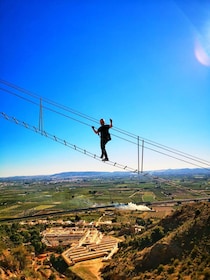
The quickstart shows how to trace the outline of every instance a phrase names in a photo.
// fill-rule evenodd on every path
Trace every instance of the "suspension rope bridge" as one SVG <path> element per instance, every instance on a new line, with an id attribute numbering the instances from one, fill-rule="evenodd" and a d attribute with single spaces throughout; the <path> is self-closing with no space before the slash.
<path id="1" fill-rule="evenodd" d="M 67 141 L 49 133 L 44 130 L 40 130 L 40 128 L 29 124 L 23 121 L 21 121 L 14 117 L 10 116 L 3 112 L 0 112 L 0 117 L 3 118 L 8 121 L 15 123 L 15 124 L 23 127 L 34 132 L 63 145 L 74 150 L 92 158 L 101 162 L 102 162 L 100 157 L 95 154 L 92 153 Z M 108 165 L 113 166 L 119 169 L 139 175 L 139 173 L 138 169 L 134 169 L 134 168 L 111 161 L 103 161 L 103 163 Z M 156 182 L 160 183 L 164 183 L 175 186 L 179 188 L 180 186 L 173 182 L 169 180 L 161 178 L 157 176 L 153 176 L 150 172 L 141 173 L 142 177 L 147 177 Z"/>
<path id="2" fill-rule="evenodd" d="M 28 129 L 40 134 L 48 138 L 66 146 L 86 155 L 97 160 L 101 161 L 100 157 L 67 141 L 60 138 L 45 131 L 43 127 L 43 109 L 80 123 L 80 124 L 85 125 L 91 127 L 93 123 L 86 123 L 92 121 L 90 122 L 98 123 L 98 120 L 92 117 L 72 109 L 66 106 L 57 103 L 53 101 L 42 97 L 29 91 L 19 87 L 9 82 L 2 80 L 0 80 L 2 87 L 0 87 L 0 91 L 4 93 L 9 94 L 21 99 L 34 105 L 39 107 L 39 127 L 33 126 L 23 121 L 20 121 L 15 118 L 10 116 L 3 112 L 1 112 L 1 117 L 16 124 L 23 126 Z M 108 161 L 104 163 L 112 166 L 139 174 L 140 170 L 139 162 L 140 160 L 140 147 L 142 156 L 141 159 L 141 174 L 143 171 L 144 149 L 172 158 L 197 167 L 210 171 L 210 162 L 205 160 L 180 151 L 139 136 L 122 129 L 113 126 L 112 130 L 116 133 L 112 133 L 112 137 L 113 136 L 137 146 L 138 158 L 138 168 L 132 168 L 125 165 L 120 164 L 116 162 Z"/>
<path id="3" fill-rule="evenodd" d="M 92 153 L 86 150 L 71 143 L 47 132 L 44 130 L 40 130 L 39 127 L 33 126 L 23 121 L 21 121 L 14 117 L 10 116 L 3 112 L 0 112 L 0 116 L 6 120 L 14 123 L 39 134 L 56 142 L 62 144 L 67 147 L 72 149 L 78 152 L 85 154 L 85 155 L 95 159 L 101 161 L 101 158 L 95 154 Z M 103 161 L 104 164 L 106 164 L 128 171 L 135 173 L 137 173 L 137 169 L 132 168 L 118 163 L 117 162 L 107 161 Z"/>

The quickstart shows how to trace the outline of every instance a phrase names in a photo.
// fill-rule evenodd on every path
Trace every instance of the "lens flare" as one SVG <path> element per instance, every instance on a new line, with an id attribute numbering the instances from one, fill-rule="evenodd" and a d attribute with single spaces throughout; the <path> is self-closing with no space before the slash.
<path id="1" fill-rule="evenodd" d="M 195 51 L 195 56 L 200 63 L 206 66 L 210 66 L 210 56 L 206 50 L 200 42 L 199 40 L 196 40 L 195 44 L 195 48 L 194 53 Z"/>

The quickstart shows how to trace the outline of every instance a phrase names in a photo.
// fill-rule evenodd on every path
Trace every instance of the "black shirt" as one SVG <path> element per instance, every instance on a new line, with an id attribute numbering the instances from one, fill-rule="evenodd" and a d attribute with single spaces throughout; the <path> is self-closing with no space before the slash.
<path id="1" fill-rule="evenodd" d="M 110 136 L 109 131 L 109 127 L 110 129 L 109 125 L 102 125 L 98 130 L 99 134 L 100 132 L 100 137 L 103 139 L 108 139 Z"/>

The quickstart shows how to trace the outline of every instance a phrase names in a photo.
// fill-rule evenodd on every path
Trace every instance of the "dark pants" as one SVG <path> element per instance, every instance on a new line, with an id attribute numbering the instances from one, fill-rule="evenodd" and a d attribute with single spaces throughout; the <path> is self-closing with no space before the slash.
<path id="1" fill-rule="evenodd" d="M 103 138 L 101 138 L 101 151 L 102 153 L 101 157 L 103 157 L 104 156 L 107 160 L 108 158 L 108 157 L 105 147 L 106 143 L 107 145 L 108 140 Z"/>

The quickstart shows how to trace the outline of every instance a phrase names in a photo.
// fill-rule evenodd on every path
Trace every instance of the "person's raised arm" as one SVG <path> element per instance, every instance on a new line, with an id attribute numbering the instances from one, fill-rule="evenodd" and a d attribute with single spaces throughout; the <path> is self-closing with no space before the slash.
<path id="1" fill-rule="evenodd" d="M 112 119 L 110 119 L 110 123 L 109 127 L 112 128 L 113 127 L 112 123 Z"/>
<path id="2" fill-rule="evenodd" d="M 99 134 L 98 129 L 97 131 L 93 125 L 92 128 L 94 132 L 94 133 Z"/>

